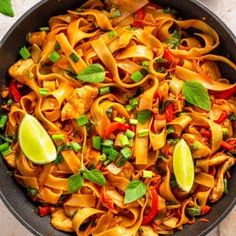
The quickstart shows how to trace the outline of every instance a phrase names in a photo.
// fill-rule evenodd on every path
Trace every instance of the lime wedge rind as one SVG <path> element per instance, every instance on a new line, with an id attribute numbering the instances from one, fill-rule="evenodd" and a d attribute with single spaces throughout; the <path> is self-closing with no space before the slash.
<path id="1" fill-rule="evenodd" d="M 57 154 L 55 146 L 53 142 L 47 132 L 43 127 L 38 121 L 36 118 L 28 114 L 26 114 L 22 120 L 19 127 L 18 136 L 19 144 L 25 156 L 31 161 L 36 164 L 47 164 L 55 160 L 57 156 Z"/>
<path id="2" fill-rule="evenodd" d="M 194 180 L 194 165 L 193 160 L 190 149 L 184 139 L 181 139 L 176 145 L 174 150 L 173 157 L 173 168 L 175 176 L 177 183 L 182 190 L 186 192 L 190 192 L 192 188 Z"/>

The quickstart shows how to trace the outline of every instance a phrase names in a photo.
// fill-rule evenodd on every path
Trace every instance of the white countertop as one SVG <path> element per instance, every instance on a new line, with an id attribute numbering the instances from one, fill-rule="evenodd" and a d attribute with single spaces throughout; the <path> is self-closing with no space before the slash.
<path id="1" fill-rule="evenodd" d="M 234 33 L 236 36 L 236 22 L 235 18 L 236 10 L 236 0 L 200 0 L 205 4 L 223 20 L 229 27 Z M 0 199 L 0 235 L 5 236 L 32 236 L 32 234 L 17 221 L 14 217 L 3 204 Z M 14 8 L 15 16 L 14 18 L 4 16 L 0 14 L 0 41 L 2 38 L 8 30 L 16 21 L 21 15 L 34 5 L 41 0 L 11 0 Z M 209 236 L 232 236 L 236 235 L 236 207 L 217 228 L 207 235 Z"/>

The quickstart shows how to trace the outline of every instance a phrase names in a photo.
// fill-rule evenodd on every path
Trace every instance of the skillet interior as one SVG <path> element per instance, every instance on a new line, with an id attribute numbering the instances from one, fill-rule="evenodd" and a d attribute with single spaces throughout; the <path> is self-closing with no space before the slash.
<path id="1" fill-rule="evenodd" d="M 72 9 L 79 6 L 78 0 L 43 0 L 24 15 L 11 29 L 4 38 L 0 44 L 0 82 L 1 86 L 6 83 L 8 77 L 7 72 L 8 67 L 16 61 L 18 57 L 18 51 L 25 43 L 25 35 L 29 32 L 35 31 L 41 26 L 45 26 L 51 16 L 67 12 L 66 9 Z M 62 236 L 68 234 L 54 230 L 50 225 L 50 217 L 46 217 L 40 218 L 35 209 L 35 205 L 33 205 L 23 192 L 21 187 L 7 174 L 7 168 L 2 159 L 0 157 L 0 196 L 5 204 L 21 223 L 25 226 L 35 235 L 54 236 L 52 235 Z M 160 5 L 173 7 L 179 12 L 180 16 L 188 18 L 200 18 L 205 17 L 207 23 L 217 31 L 220 36 L 220 40 L 221 44 L 216 51 L 220 54 L 230 57 L 232 61 L 236 62 L 236 55 L 234 52 L 236 45 L 236 39 L 227 27 L 216 16 L 200 3 L 195 0 L 155 0 Z M 178 232 L 174 235 L 194 235 L 205 235 L 211 230 L 228 214 L 235 204 L 236 200 L 236 181 L 230 181 L 229 192 L 226 196 L 214 205 L 211 212 L 207 216 L 209 223 L 196 223 L 190 226 L 188 225 L 184 227 L 184 231 Z M 225 78 L 230 78 L 231 82 L 236 81 L 236 73 L 224 65 L 220 65 Z M 233 168 L 232 178 L 236 180 L 236 168 Z M 80 3 L 85 2 L 80 0 Z"/>

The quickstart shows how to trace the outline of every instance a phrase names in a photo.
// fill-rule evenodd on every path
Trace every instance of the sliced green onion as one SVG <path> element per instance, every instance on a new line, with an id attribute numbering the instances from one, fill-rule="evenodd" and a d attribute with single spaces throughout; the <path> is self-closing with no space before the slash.
<path id="1" fill-rule="evenodd" d="M 186 210 L 186 214 L 192 216 L 197 216 L 201 215 L 201 208 L 198 206 L 190 208 L 188 208 Z"/>
<path id="2" fill-rule="evenodd" d="M 111 39 L 115 37 L 116 35 L 117 37 L 117 32 L 115 31 L 112 31 L 108 32 L 108 36 L 110 40 Z"/>
<path id="3" fill-rule="evenodd" d="M 126 105 L 127 112 L 128 111 L 130 111 L 134 109 L 134 107 L 130 104 Z"/>
<path id="4" fill-rule="evenodd" d="M 102 153 L 108 155 L 106 156 L 110 155 L 111 151 L 111 150 L 114 148 L 110 147 L 103 146 L 102 149 Z"/>
<path id="5" fill-rule="evenodd" d="M 110 93 L 110 87 L 103 87 L 99 89 L 99 94 L 102 95 L 109 93 Z"/>
<path id="6" fill-rule="evenodd" d="M 108 139 L 107 139 L 103 141 L 102 146 L 108 147 L 112 147 L 114 143 L 112 140 Z"/>
<path id="7" fill-rule="evenodd" d="M 93 148 L 97 150 L 101 150 L 101 146 L 102 138 L 99 136 L 93 136 L 92 138 L 92 142 Z"/>
<path id="8" fill-rule="evenodd" d="M 108 157 L 108 158 L 110 161 L 114 161 L 118 156 L 119 153 L 117 153 L 119 152 L 114 149 L 111 149 L 110 153 Z"/>
<path id="9" fill-rule="evenodd" d="M 151 117 L 152 113 L 151 111 L 146 109 L 147 110 L 142 110 L 138 112 L 137 117 L 138 122 L 142 124 L 145 124 Z"/>
<path id="10" fill-rule="evenodd" d="M 143 61 L 142 63 L 142 67 L 147 70 L 148 70 L 149 64 L 149 62 L 147 61 Z"/>
<path id="11" fill-rule="evenodd" d="M 76 152 L 82 151 L 80 150 L 82 149 L 81 145 L 76 142 L 71 142 L 70 145 L 72 149 Z"/>
<path id="12" fill-rule="evenodd" d="M 106 154 L 102 154 L 102 156 L 101 154 L 99 160 L 103 162 L 107 160 Z"/>
<path id="13" fill-rule="evenodd" d="M 2 115 L 0 118 L 0 128 L 3 129 L 4 129 L 5 125 L 7 121 L 7 115 Z"/>
<path id="14" fill-rule="evenodd" d="M 126 121 L 124 117 L 120 118 L 122 117 L 116 117 L 115 116 L 114 121 L 122 123 L 125 123 Z"/>
<path id="15" fill-rule="evenodd" d="M 60 141 L 64 140 L 64 134 L 55 134 L 51 136 L 54 141 Z"/>
<path id="16" fill-rule="evenodd" d="M 130 103 L 133 107 L 137 107 L 139 103 L 139 100 L 136 98 L 132 98 L 134 99 L 131 99 Z"/>
<path id="17" fill-rule="evenodd" d="M 51 62 L 55 63 L 56 62 L 59 60 L 60 56 L 60 54 L 55 51 L 54 50 L 51 54 L 50 53 L 48 57 L 51 61 Z"/>
<path id="18" fill-rule="evenodd" d="M 7 144 L 9 143 L 4 143 L 0 145 L 0 153 L 2 153 L 10 149 L 9 145 Z"/>
<path id="19" fill-rule="evenodd" d="M 127 160 L 128 159 L 132 156 L 132 152 L 130 148 L 126 147 L 122 149 L 121 152 L 122 156 Z"/>
<path id="20" fill-rule="evenodd" d="M 14 102 L 13 99 L 8 99 L 7 104 L 9 106 Z"/>
<path id="21" fill-rule="evenodd" d="M 71 53 L 70 56 L 71 60 L 76 63 L 77 62 L 79 61 L 79 57 L 74 53 Z"/>
<path id="22" fill-rule="evenodd" d="M 40 27 L 39 30 L 41 31 L 45 31 L 46 32 L 50 31 L 50 28 L 48 27 Z"/>
<path id="23" fill-rule="evenodd" d="M 132 131 L 128 129 L 125 133 L 125 134 L 129 139 L 133 139 L 135 135 L 136 134 Z"/>
<path id="24" fill-rule="evenodd" d="M 228 181 L 225 177 L 224 180 L 224 193 L 226 193 L 227 195 L 228 191 Z"/>
<path id="25" fill-rule="evenodd" d="M 4 136 L 0 134 L 0 138 L 5 141 L 9 143 L 13 143 L 13 140 L 10 138 L 6 136 Z"/>
<path id="26" fill-rule="evenodd" d="M 22 58 L 25 59 L 29 58 L 31 55 L 31 54 L 28 49 L 24 46 L 24 47 L 21 48 L 19 52 Z"/>
<path id="27" fill-rule="evenodd" d="M 61 47 L 59 43 L 57 42 L 56 41 L 54 48 L 54 50 L 59 50 Z"/>
<path id="28" fill-rule="evenodd" d="M 106 166 L 112 162 L 108 159 L 109 160 L 107 160 L 102 163 Z"/>
<path id="29" fill-rule="evenodd" d="M 152 178 L 153 174 L 153 172 L 152 171 L 144 170 L 143 171 L 143 178 Z"/>
<path id="30" fill-rule="evenodd" d="M 130 143 L 127 136 L 125 135 L 121 135 L 119 140 L 121 144 L 121 146 L 123 146 L 124 147 L 129 145 Z"/>
<path id="31" fill-rule="evenodd" d="M 126 162 L 127 161 L 124 157 L 120 157 L 116 160 L 116 164 L 118 168 L 119 167 L 123 166 Z"/>
<path id="32" fill-rule="evenodd" d="M 173 134 L 175 132 L 175 128 L 173 126 L 169 125 L 166 130 L 167 134 Z"/>
<path id="33" fill-rule="evenodd" d="M 83 116 L 78 117 L 76 120 L 79 126 L 83 126 L 89 123 L 89 120 L 86 115 L 81 115 Z"/>
<path id="34" fill-rule="evenodd" d="M 138 131 L 138 136 L 140 137 L 144 137 L 149 135 L 149 129 L 143 129 Z"/>
<path id="35" fill-rule="evenodd" d="M 131 125 L 137 125 L 138 124 L 138 120 L 134 119 L 130 119 L 129 122 Z"/>
<path id="36" fill-rule="evenodd" d="M 137 71 L 133 73 L 130 78 L 132 79 L 130 80 L 132 80 L 136 83 L 140 82 L 142 80 L 144 76 L 143 75 L 140 71 Z"/>
<path id="37" fill-rule="evenodd" d="M 46 96 L 50 93 L 49 92 L 47 88 L 39 88 L 39 90 L 38 91 L 40 95 Z"/>
<path id="38" fill-rule="evenodd" d="M 114 18 L 122 16 L 121 15 L 121 13 L 119 9 L 115 9 L 111 11 L 110 18 Z"/>

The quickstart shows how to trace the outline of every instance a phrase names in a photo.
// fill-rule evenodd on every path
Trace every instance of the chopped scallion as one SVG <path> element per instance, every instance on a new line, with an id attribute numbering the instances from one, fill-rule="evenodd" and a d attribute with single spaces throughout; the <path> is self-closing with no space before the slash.
<path id="1" fill-rule="evenodd" d="M 102 163 L 106 166 L 112 162 L 108 159 L 106 160 Z"/>
<path id="2" fill-rule="evenodd" d="M 119 167 L 123 166 L 126 162 L 127 161 L 124 157 L 120 157 L 116 160 L 116 164 L 118 168 Z"/>
<path id="3" fill-rule="evenodd" d="M 138 131 L 138 136 L 140 137 L 144 137 L 149 135 L 149 129 L 143 129 Z"/>
<path id="4" fill-rule="evenodd" d="M 144 76 L 143 75 L 140 71 L 137 71 L 133 73 L 130 78 L 132 79 L 130 80 L 132 80 L 136 83 L 140 82 L 142 80 Z"/>
<path id="5" fill-rule="evenodd" d="M 46 88 L 39 88 L 38 93 L 39 91 L 39 94 L 43 96 L 47 96 L 49 93 L 48 89 Z"/>
<path id="6" fill-rule="evenodd" d="M 133 107 L 137 107 L 139 103 L 139 100 L 136 98 L 132 98 L 134 99 L 131 99 L 130 103 Z"/>
<path id="7" fill-rule="evenodd" d="M 202 148 L 202 144 L 198 141 L 194 141 L 190 146 L 191 149 L 194 150 L 198 150 Z"/>
<path id="8" fill-rule="evenodd" d="M 151 117 L 152 113 L 151 111 L 146 109 L 147 110 L 142 110 L 138 112 L 137 117 L 138 122 L 142 124 L 145 124 Z"/>
<path id="9" fill-rule="evenodd" d="M 86 115 L 81 115 L 83 116 L 78 117 L 76 120 L 79 126 L 83 126 L 89 123 L 89 120 Z"/>
<path id="10" fill-rule="evenodd" d="M 24 46 L 24 47 L 21 48 L 19 52 L 23 59 L 26 59 L 30 57 L 31 55 L 31 54 L 28 49 Z"/>
<path id="11" fill-rule="evenodd" d="M 107 147 L 112 147 L 114 143 L 112 140 L 108 139 L 107 139 L 103 141 L 102 146 Z"/>
<path id="12" fill-rule="evenodd" d="M 9 143 L 4 143 L 0 145 L 0 153 L 2 153 L 10 149 L 9 145 L 7 144 Z"/>
<path id="13" fill-rule="evenodd" d="M 121 144 L 121 146 L 123 146 L 124 147 L 129 145 L 130 143 L 127 136 L 125 135 L 121 135 L 120 138 L 120 140 L 119 140 Z"/>
<path id="14" fill-rule="evenodd" d="M 119 153 L 117 153 L 119 152 L 114 149 L 111 149 L 110 152 L 109 157 L 108 155 L 108 159 L 111 161 L 114 161 L 118 156 Z"/>
<path id="15" fill-rule="evenodd" d="M 99 160 L 103 162 L 107 160 L 106 154 L 102 154 L 102 156 L 101 154 Z"/>
<path id="16" fill-rule="evenodd" d="M 92 142 L 93 148 L 97 150 L 101 150 L 101 146 L 102 138 L 99 136 L 93 136 L 92 138 Z"/>
<path id="17" fill-rule="evenodd" d="M 136 134 L 132 131 L 128 129 L 125 133 L 125 134 L 129 139 L 133 139 L 135 135 Z"/>
<path id="18" fill-rule="evenodd" d="M 121 152 L 122 156 L 127 160 L 128 159 L 132 156 L 132 152 L 130 148 L 126 147 L 122 149 Z"/>
<path id="19" fill-rule="evenodd" d="M 127 112 L 128 111 L 130 111 L 134 109 L 134 107 L 130 104 L 126 105 Z"/>
<path id="20" fill-rule="evenodd" d="M 0 118 L 0 128 L 3 129 L 4 129 L 5 125 L 7 121 L 7 115 L 2 115 Z"/>
<path id="21" fill-rule="evenodd" d="M 137 125 L 138 124 L 138 120 L 134 119 L 130 119 L 129 122 L 131 125 Z"/>
<path id="22" fill-rule="evenodd" d="M 82 151 L 80 150 L 82 149 L 81 145 L 76 142 L 71 142 L 70 145 L 72 149 L 76 152 Z"/>
<path id="23" fill-rule="evenodd" d="M 224 180 L 224 193 L 226 193 L 227 195 L 228 191 L 228 181 L 225 177 Z"/>
<path id="24" fill-rule="evenodd" d="M 71 53 L 70 56 L 71 60 L 76 63 L 77 62 L 79 61 L 79 57 L 74 53 Z"/>
<path id="25" fill-rule="evenodd" d="M 46 32 L 50 31 L 50 28 L 48 27 L 40 27 L 39 30 L 41 31 L 45 31 Z"/>
<path id="26" fill-rule="evenodd" d="M 103 146 L 102 149 L 102 153 L 108 155 L 106 156 L 110 155 L 112 148 L 113 147 L 109 147 Z"/>
<path id="27" fill-rule="evenodd" d="M 54 141 L 60 141 L 64 140 L 64 134 L 55 134 L 51 136 Z"/>
<path id="28" fill-rule="evenodd" d="M 54 50 L 51 54 L 50 53 L 48 57 L 51 61 L 51 62 L 55 63 L 59 60 L 60 56 L 60 54 L 55 51 Z"/>
<path id="29" fill-rule="evenodd" d="M 143 171 L 143 178 L 152 178 L 153 174 L 153 172 L 152 171 L 144 170 Z"/>
<path id="30" fill-rule="evenodd" d="M 110 14 L 110 18 L 114 18 L 122 16 L 121 15 L 121 13 L 119 9 L 112 9 L 112 10 Z"/>
<path id="31" fill-rule="evenodd" d="M 99 90 L 99 94 L 102 95 L 109 93 L 110 93 L 110 87 L 101 87 Z"/>
<path id="32" fill-rule="evenodd" d="M 190 208 L 186 208 L 186 214 L 192 216 L 197 216 L 201 215 L 201 208 L 198 206 L 197 206 Z"/>
<path id="33" fill-rule="evenodd" d="M 108 32 L 108 36 L 110 40 L 111 39 L 115 37 L 116 35 L 117 37 L 117 32 L 115 31 L 112 31 Z"/>
<path id="34" fill-rule="evenodd" d="M 175 132 L 175 128 L 173 126 L 169 125 L 166 130 L 167 134 L 173 134 Z"/>
<path id="35" fill-rule="evenodd" d="M 115 116 L 114 121 L 122 123 L 125 123 L 126 121 L 124 117 L 120 118 L 122 117 L 116 117 Z"/>

